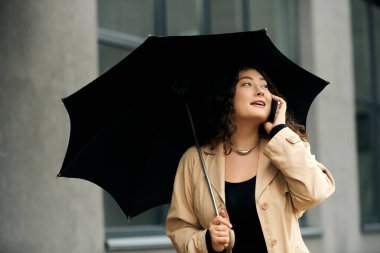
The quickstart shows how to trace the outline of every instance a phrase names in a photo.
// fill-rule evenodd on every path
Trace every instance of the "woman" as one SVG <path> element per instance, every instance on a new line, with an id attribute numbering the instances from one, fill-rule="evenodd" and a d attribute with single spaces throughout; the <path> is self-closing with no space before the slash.
<path id="1" fill-rule="evenodd" d="M 239 69 L 234 85 L 224 91 L 228 92 L 224 99 L 225 105 L 220 120 L 219 134 L 209 144 L 202 147 L 204 160 L 215 196 L 220 216 L 215 217 L 214 210 L 196 148 L 192 147 L 188 149 L 180 160 L 174 185 L 172 200 L 167 219 L 167 234 L 178 252 L 276 252 L 308 252 L 301 236 L 298 220 L 304 212 L 320 203 L 332 194 L 335 188 L 334 180 L 330 172 L 311 155 L 305 129 L 294 121 L 286 112 L 287 106 L 265 74 L 257 68 L 247 67 Z M 277 114 L 273 122 L 267 121 L 273 98 L 278 104 Z"/>

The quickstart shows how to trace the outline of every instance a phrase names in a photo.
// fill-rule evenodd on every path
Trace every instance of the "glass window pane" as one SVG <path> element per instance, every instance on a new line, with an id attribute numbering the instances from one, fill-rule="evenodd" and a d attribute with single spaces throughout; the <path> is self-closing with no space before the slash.
<path id="1" fill-rule="evenodd" d="M 357 138 L 359 161 L 360 194 L 361 208 L 361 217 L 364 227 L 367 228 L 374 224 L 380 224 L 380 187 L 378 183 L 380 179 L 380 163 L 378 159 L 380 152 L 379 142 L 380 138 L 377 133 L 380 126 L 380 88 L 379 75 L 380 53 L 378 40 L 380 39 L 379 25 L 380 17 L 379 6 L 375 5 L 373 1 L 361 0 L 351 0 L 352 12 L 354 44 L 355 75 L 355 79 L 357 103 Z"/>
<path id="2" fill-rule="evenodd" d="M 98 0 L 98 25 L 99 27 L 125 33 L 139 36 L 145 38 L 150 34 L 155 34 L 154 27 L 154 0 Z"/>
<path id="3" fill-rule="evenodd" d="M 369 31 L 367 5 L 366 1 L 360 0 L 352 0 L 352 8 L 353 16 L 352 14 L 353 24 L 353 34 L 354 40 L 353 40 L 355 51 L 354 49 L 355 72 L 356 95 L 358 99 L 371 100 L 371 79 L 370 52 Z"/>
<path id="4" fill-rule="evenodd" d="M 167 12 L 167 23 L 168 35 L 196 35 L 200 33 L 201 19 L 201 1 L 176 0 L 166 0 Z M 180 10 L 187 10 L 185 11 L 178 11 Z"/>
<path id="5" fill-rule="evenodd" d="M 145 228 L 145 236 L 148 232 L 151 234 L 155 232 L 160 233 L 164 233 L 164 226 L 168 209 L 168 205 L 158 206 L 160 207 L 153 208 L 129 220 L 129 222 L 127 218 L 119 206 L 111 196 L 106 192 L 104 192 L 104 204 L 106 211 L 105 219 L 105 223 L 106 227 L 111 227 L 113 228 L 118 227 L 122 227 L 128 232 L 137 232 L 137 227 L 140 227 L 139 231 L 141 232 L 141 228 Z M 153 226 L 158 225 L 160 226 Z"/>
<path id="6" fill-rule="evenodd" d="M 128 55 L 131 51 L 129 50 L 114 47 L 106 45 L 99 44 L 99 74 L 102 74 L 120 61 Z"/>
<path id="7" fill-rule="evenodd" d="M 242 10 L 242 0 L 212 0 L 211 3 L 211 19 L 212 33 L 216 33 L 235 32 L 242 31 L 243 27 L 242 23 L 243 19 Z"/>
<path id="8" fill-rule="evenodd" d="M 357 139 L 359 160 L 360 182 L 360 188 L 361 214 L 364 219 L 363 221 L 364 223 L 376 221 L 375 212 L 375 205 L 374 207 L 375 199 L 375 190 L 373 177 L 374 173 L 373 168 L 374 168 L 373 159 L 373 150 L 371 147 L 371 119 L 369 110 L 364 107 L 358 107 L 356 116 L 357 120 Z"/>
<path id="9" fill-rule="evenodd" d="M 375 208 L 376 216 L 377 220 L 376 223 L 380 224 L 380 183 L 379 185 L 380 179 L 380 159 L 379 161 L 380 153 L 380 136 L 378 132 L 380 128 L 380 110 L 378 109 L 377 112 L 377 120 L 375 128 L 375 133 L 376 138 L 374 141 L 375 146 L 374 149 L 374 160 L 376 164 L 375 167 L 376 172 L 375 173 L 374 179 L 374 183 L 376 187 L 376 191 L 375 196 L 376 194 L 376 198 L 374 201 L 376 204 Z M 380 104 L 379 103 L 377 108 L 378 108 L 380 108 Z"/>
<path id="10" fill-rule="evenodd" d="M 374 59 L 375 67 L 376 78 L 375 82 L 377 87 L 377 102 L 379 102 L 380 104 L 380 5 L 374 5 L 373 3 L 373 29 L 374 37 L 373 41 L 374 45 L 373 47 L 375 51 L 374 53 L 375 61 Z"/>
<path id="11" fill-rule="evenodd" d="M 269 36 L 276 46 L 287 56 L 294 61 L 298 62 L 298 29 L 297 25 L 298 21 L 297 8 L 298 4 L 298 0 L 269 0 L 265 1 L 257 0 L 249 0 L 250 26 L 250 30 L 256 30 L 266 28 Z"/>

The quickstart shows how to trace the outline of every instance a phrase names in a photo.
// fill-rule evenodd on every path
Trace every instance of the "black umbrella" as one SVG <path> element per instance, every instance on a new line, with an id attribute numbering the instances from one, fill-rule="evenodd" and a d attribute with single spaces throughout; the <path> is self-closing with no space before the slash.
<path id="1" fill-rule="evenodd" d="M 327 82 L 305 70 L 290 60 L 278 50 L 267 35 L 265 30 L 209 35 L 187 36 L 148 37 L 141 45 L 111 69 L 78 91 L 63 100 L 70 117 L 71 125 L 70 138 L 66 155 L 59 176 L 85 179 L 94 183 L 106 190 L 116 201 L 127 216 L 132 217 L 156 206 L 170 202 L 173 182 L 179 159 L 186 149 L 195 144 L 193 133 L 186 108 L 190 108 L 194 121 L 194 128 L 201 144 L 213 136 L 214 130 L 207 124 L 209 101 L 208 97 L 216 80 L 225 80 L 241 65 L 259 65 L 273 81 L 282 95 L 286 98 L 289 109 L 301 124 L 305 124 L 308 110 L 315 97 L 326 86 Z"/>

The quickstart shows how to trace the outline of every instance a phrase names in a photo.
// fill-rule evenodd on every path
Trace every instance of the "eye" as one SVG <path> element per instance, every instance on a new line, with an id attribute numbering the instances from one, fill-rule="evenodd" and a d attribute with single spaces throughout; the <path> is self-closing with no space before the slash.
<path id="1" fill-rule="evenodd" d="M 249 82 L 244 82 L 240 85 L 242 86 L 246 86 L 249 87 L 253 86 L 253 84 Z"/>
<path id="2" fill-rule="evenodd" d="M 269 88 L 270 87 L 266 84 L 259 86 L 263 89 L 268 90 Z"/>

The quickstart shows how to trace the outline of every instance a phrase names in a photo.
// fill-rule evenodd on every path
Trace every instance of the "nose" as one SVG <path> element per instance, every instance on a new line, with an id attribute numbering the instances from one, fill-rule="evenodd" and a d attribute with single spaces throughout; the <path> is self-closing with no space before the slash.
<path id="1" fill-rule="evenodd" d="M 264 94 L 264 89 L 258 85 L 254 85 L 255 89 L 255 92 L 256 96 L 263 96 Z"/>

